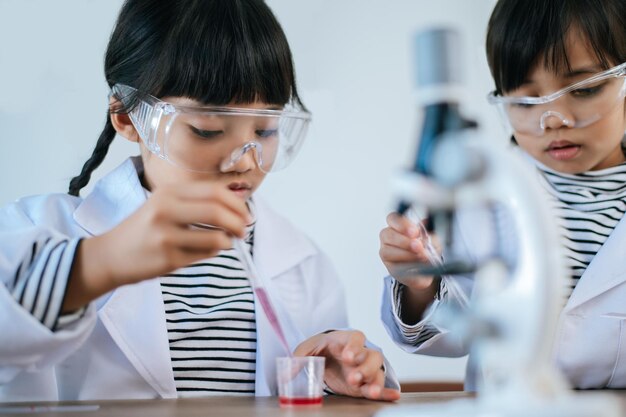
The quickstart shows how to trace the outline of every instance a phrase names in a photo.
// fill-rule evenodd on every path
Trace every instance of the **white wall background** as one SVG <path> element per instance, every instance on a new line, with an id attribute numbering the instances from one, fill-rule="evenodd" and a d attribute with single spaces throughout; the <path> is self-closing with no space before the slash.
<path id="1" fill-rule="evenodd" d="M 314 113 L 314 123 L 297 162 L 287 171 L 271 175 L 260 191 L 276 208 L 307 232 L 332 257 L 347 289 L 349 314 L 353 326 L 362 330 L 385 351 L 402 380 L 463 380 L 464 359 L 432 358 L 405 354 L 390 342 L 378 318 L 384 268 L 378 257 L 378 236 L 386 215 L 396 204 L 389 187 L 394 174 L 411 161 L 421 117 L 414 100 L 411 36 L 420 28 L 441 24 L 456 26 L 463 34 L 463 61 L 470 100 L 466 104 L 466 113 L 478 119 L 486 130 L 486 140 L 503 137 L 494 113 L 483 99 L 492 86 L 484 56 L 484 30 L 495 0 L 267 0 L 285 29 L 293 51 L 299 86 L 305 103 Z M 122 0 L 0 0 L 0 205 L 25 195 L 49 192 L 66 192 L 70 178 L 77 174 L 91 152 L 105 120 L 108 91 L 103 76 L 103 53 Z M 102 167 L 93 175 L 95 180 L 137 151 L 135 146 L 118 137 Z"/>

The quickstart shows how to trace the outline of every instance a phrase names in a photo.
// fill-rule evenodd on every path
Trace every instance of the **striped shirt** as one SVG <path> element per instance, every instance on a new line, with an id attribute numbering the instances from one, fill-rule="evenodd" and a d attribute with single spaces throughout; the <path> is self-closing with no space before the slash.
<path id="1" fill-rule="evenodd" d="M 63 315 L 61 311 L 68 281 L 71 274 L 74 257 L 80 243 L 79 239 L 69 239 L 57 236 L 50 236 L 33 242 L 30 253 L 19 266 L 11 285 L 7 286 L 13 297 L 23 308 L 31 313 L 38 321 L 51 330 L 60 330 L 80 319 L 86 310 L 85 308 Z"/>
<path id="2" fill-rule="evenodd" d="M 558 216 L 559 225 L 562 232 L 562 239 L 568 266 L 571 272 L 567 293 L 568 299 L 579 280 L 592 260 L 614 229 L 626 211 L 626 162 L 620 165 L 597 171 L 591 171 L 580 174 L 564 174 L 549 169 L 543 166 L 539 166 L 540 172 L 543 179 L 542 184 L 551 196 L 551 203 Z"/>
<path id="3" fill-rule="evenodd" d="M 256 336 L 255 306 L 253 292 L 236 250 L 232 248 L 220 252 L 217 256 L 175 271 L 160 278 L 162 292 L 165 308 L 168 337 L 174 377 L 178 395 L 182 397 L 217 395 L 254 395 L 255 389 Z M 252 254 L 254 223 L 247 228 L 246 244 Z"/>
<path id="4" fill-rule="evenodd" d="M 401 299 L 404 285 L 394 279 L 392 285 L 391 291 L 392 295 L 392 310 L 395 322 L 403 336 L 404 340 L 411 345 L 418 346 L 440 333 L 439 329 L 431 323 L 424 319 L 417 323 L 412 325 L 407 324 L 401 319 L 402 315 L 402 308 Z M 440 283 L 439 291 L 435 298 L 435 302 L 440 302 L 447 294 L 447 288 L 443 279 Z M 424 316 L 428 317 L 429 313 Z"/>

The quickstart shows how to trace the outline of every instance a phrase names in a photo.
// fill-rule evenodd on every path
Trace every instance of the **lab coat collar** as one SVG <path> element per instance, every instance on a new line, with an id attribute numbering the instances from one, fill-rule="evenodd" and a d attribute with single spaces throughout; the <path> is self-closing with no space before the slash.
<path id="1" fill-rule="evenodd" d="M 626 263 L 622 262 L 626 245 L 626 221 L 622 218 L 600 249 L 589 265 L 577 284 L 568 302 L 565 307 L 564 312 L 570 311 L 578 307 L 614 287 L 626 281 Z"/>
<path id="2" fill-rule="evenodd" d="M 138 173 L 142 170 L 140 157 L 134 157 L 128 159 L 113 171 L 96 183 L 94 189 L 77 208 L 74 214 L 74 218 L 80 226 L 92 235 L 99 235 L 108 231 L 123 221 L 146 201 L 145 191 L 141 185 Z"/>

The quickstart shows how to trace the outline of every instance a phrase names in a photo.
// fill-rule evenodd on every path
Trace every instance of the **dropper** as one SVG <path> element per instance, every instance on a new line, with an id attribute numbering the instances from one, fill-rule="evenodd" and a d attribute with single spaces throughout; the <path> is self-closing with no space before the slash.
<path id="1" fill-rule="evenodd" d="M 272 304 L 259 276 L 257 269 L 243 239 L 233 239 L 233 243 L 235 248 L 240 254 L 241 261 L 249 279 L 252 289 L 264 312 L 272 328 L 279 340 L 281 344 L 289 356 L 293 356 L 288 344 L 281 325 L 277 315 L 276 310 Z"/>
<path id="2" fill-rule="evenodd" d="M 247 248 L 243 239 L 237 238 L 232 240 L 235 249 L 239 252 L 243 266 L 255 295 L 260 304 L 274 332 L 278 338 L 281 344 L 289 357 L 293 357 L 293 354 L 288 344 L 281 325 L 277 315 L 276 310 L 272 304 L 266 290 L 263 285 L 251 255 Z M 308 379 L 317 378 L 311 373 L 306 365 L 303 369 Z"/>

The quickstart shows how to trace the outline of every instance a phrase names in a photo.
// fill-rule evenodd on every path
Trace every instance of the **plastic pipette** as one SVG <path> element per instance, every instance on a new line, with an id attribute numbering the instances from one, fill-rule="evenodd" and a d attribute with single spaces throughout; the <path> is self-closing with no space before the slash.
<path id="1" fill-rule="evenodd" d="M 246 272 L 254 293 L 262 308 L 274 332 L 277 336 L 284 349 L 289 357 L 293 357 L 277 315 L 276 310 L 272 304 L 262 283 L 259 275 L 250 253 L 247 249 L 243 239 L 233 239 L 234 248 L 239 252 L 243 266 Z M 304 371 L 309 379 L 313 378 L 313 382 L 316 379 L 314 375 L 311 375 L 308 367 L 303 367 Z"/>
<path id="2" fill-rule="evenodd" d="M 434 265 L 440 267 L 443 265 L 442 259 L 435 248 L 430 235 L 426 229 L 422 221 L 418 222 L 420 229 L 422 242 L 424 246 L 428 260 Z M 469 305 L 469 301 L 466 295 L 460 288 L 456 280 L 447 276 L 440 277 L 445 281 L 447 289 L 451 293 L 455 294 L 460 303 L 463 307 L 467 307 Z"/>
<path id="3" fill-rule="evenodd" d="M 272 328 L 288 355 L 293 356 L 288 344 L 274 307 L 271 302 L 261 281 L 251 255 L 247 249 L 245 243 L 242 239 L 233 239 L 234 246 L 240 255 L 242 263 L 246 272 L 254 293 L 264 312 Z"/>

